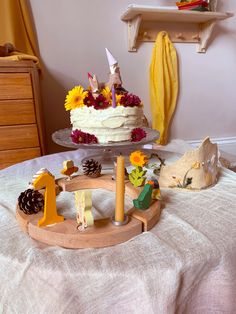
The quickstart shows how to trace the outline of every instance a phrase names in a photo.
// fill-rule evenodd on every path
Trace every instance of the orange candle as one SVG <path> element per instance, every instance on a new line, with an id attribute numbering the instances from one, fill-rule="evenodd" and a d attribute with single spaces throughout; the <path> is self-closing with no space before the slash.
<path id="1" fill-rule="evenodd" d="M 121 155 L 117 157 L 116 177 L 116 202 L 115 217 L 115 221 L 122 222 L 124 221 L 124 208 L 125 188 L 125 158 Z"/>

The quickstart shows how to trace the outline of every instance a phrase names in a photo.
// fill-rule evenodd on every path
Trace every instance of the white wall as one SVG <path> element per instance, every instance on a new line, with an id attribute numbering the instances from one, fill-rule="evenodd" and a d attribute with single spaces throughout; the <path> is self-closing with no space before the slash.
<path id="1" fill-rule="evenodd" d="M 56 130 L 69 126 L 69 113 L 64 111 L 64 101 L 67 91 L 77 84 L 88 85 L 87 78 L 87 72 L 96 73 L 101 81 L 107 81 L 109 71 L 104 48 L 108 47 L 119 62 L 124 86 L 130 91 L 140 96 L 145 104 L 145 112 L 149 120 L 151 120 L 148 86 L 148 73 L 153 43 L 143 43 L 136 53 L 129 53 L 127 48 L 126 24 L 119 19 L 121 15 L 129 4 L 134 2 L 126 0 L 30 0 L 31 7 L 38 39 L 43 67 L 42 92 L 48 147 L 48 152 L 54 152 L 62 149 L 51 141 L 51 134 Z M 213 138 L 236 138 L 236 17 L 218 23 L 213 32 L 212 39 L 206 53 L 202 54 L 196 53 L 195 44 L 175 44 L 179 59 L 180 90 L 177 108 L 173 120 L 170 132 L 170 138 L 181 138 L 187 140 L 199 140 L 208 135 Z M 236 1 L 223 0 L 218 2 L 218 11 L 236 11 Z M 174 5 L 175 1 L 158 1 L 136 0 L 135 4 L 166 5 Z"/>

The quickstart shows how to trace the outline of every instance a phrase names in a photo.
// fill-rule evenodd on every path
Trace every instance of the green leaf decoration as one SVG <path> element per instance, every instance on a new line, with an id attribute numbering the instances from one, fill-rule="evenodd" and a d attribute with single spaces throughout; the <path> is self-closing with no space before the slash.
<path id="1" fill-rule="evenodd" d="M 146 170 L 143 170 L 143 168 L 139 166 L 138 166 L 134 169 L 133 169 L 129 175 L 129 179 L 132 184 L 136 187 L 142 186 L 144 183 L 146 179 L 147 178 L 143 176 L 146 174 Z"/>

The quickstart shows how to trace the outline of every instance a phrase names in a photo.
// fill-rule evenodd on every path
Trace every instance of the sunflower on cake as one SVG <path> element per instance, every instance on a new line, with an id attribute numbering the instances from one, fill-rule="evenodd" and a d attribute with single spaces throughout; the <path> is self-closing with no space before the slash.
<path id="1" fill-rule="evenodd" d="M 143 112 L 143 105 L 139 97 L 129 92 L 123 88 L 118 63 L 106 47 L 106 53 L 110 68 L 109 81 L 104 84 L 100 83 L 95 75 L 88 74 L 89 88 L 85 89 L 81 86 L 76 86 L 68 92 L 65 102 L 65 106 L 66 110 L 70 110 L 70 117 L 72 128 L 71 138 L 74 143 L 80 144 L 84 143 L 88 144 L 95 143 L 100 143 L 100 144 L 116 142 L 129 141 L 137 142 L 146 137 L 146 132 L 142 127 L 147 126 L 146 119 Z"/>

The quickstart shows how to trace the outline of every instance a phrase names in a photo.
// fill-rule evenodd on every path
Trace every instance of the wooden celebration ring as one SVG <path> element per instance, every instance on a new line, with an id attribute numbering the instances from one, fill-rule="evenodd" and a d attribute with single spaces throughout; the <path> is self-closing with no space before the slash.
<path id="1" fill-rule="evenodd" d="M 77 223 L 75 219 L 66 219 L 62 222 L 44 227 L 39 227 L 38 222 L 43 216 L 43 211 L 36 214 L 28 215 L 24 214 L 19 208 L 18 203 L 16 210 L 16 218 L 22 230 L 28 233 L 31 238 L 50 245 L 56 245 L 61 247 L 74 249 L 83 248 L 97 248 L 110 246 L 125 242 L 133 237 L 151 229 L 158 222 L 161 211 L 160 200 L 154 200 L 149 208 L 144 211 L 139 210 L 133 207 L 129 209 L 127 213 L 129 220 L 128 224 L 117 227 L 118 226 L 113 225 L 110 218 L 103 219 L 95 221 L 93 226 L 91 226 L 82 231 L 77 229 Z M 116 191 L 116 182 L 112 180 L 112 176 L 107 174 L 96 178 L 92 178 L 85 176 L 77 176 L 68 182 L 66 179 L 58 179 L 56 183 L 61 187 L 62 191 L 67 191 L 71 192 L 83 189 L 96 189 L 101 188 L 112 191 Z M 135 188 L 130 182 L 125 182 L 125 191 L 126 195 L 134 199 L 138 197 L 140 190 L 139 188 Z"/>

